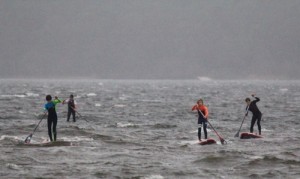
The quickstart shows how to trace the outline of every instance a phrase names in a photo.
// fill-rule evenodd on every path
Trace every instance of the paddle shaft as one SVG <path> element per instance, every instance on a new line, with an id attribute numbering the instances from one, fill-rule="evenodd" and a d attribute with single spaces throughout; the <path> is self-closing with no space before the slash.
<path id="1" fill-rule="evenodd" d="M 47 113 L 44 113 L 43 117 L 41 119 L 35 128 L 32 134 L 34 134 L 34 133 L 40 124 L 42 120 L 43 120 Z"/>
<path id="2" fill-rule="evenodd" d="M 237 133 L 237 135 L 240 131 L 244 121 L 246 117 L 246 114 L 243 119 L 239 129 Z"/>
<path id="3" fill-rule="evenodd" d="M 221 141 L 222 145 L 225 141 L 217 132 L 208 120 L 206 118 L 206 120 L 214 131 Z M 205 119 L 204 115 L 201 111 L 197 109 L 200 114 L 201 114 L 204 119 Z"/>
<path id="4" fill-rule="evenodd" d="M 235 136 L 236 137 L 240 136 L 239 135 L 239 133 L 243 124 L 244 121 L 247 115 L 249 110 L 249 106 L 247 106 L 247 110 L 245 115 L 243 119 L 239 129 Z"/>
<path id="5" fill-rule="evenodd" d="M 84 117 L 82 117 L 82 116 L 75 108 L 71 107 L 79 116 L 79 117 L 83 118 L 84 118 L 84 120 L 88 122 Z"/>
<path id="6" fill-rule="evenodd" d="M 220 139 L 223 137 L 220 137 L 220 136 L 211 124 L 208 120 L 207 121 L 211 127 Z"/>
<path id="7" fill-rule="evenodd" d="M 46 114 L 45 112 L 43 116 L 37 125 L 32 133 L 25 139 L 25 143 L 30 143 L 30 141 L 33 135 L 40 124 L 42 120 L 43 120 L 46 115 Z"/>

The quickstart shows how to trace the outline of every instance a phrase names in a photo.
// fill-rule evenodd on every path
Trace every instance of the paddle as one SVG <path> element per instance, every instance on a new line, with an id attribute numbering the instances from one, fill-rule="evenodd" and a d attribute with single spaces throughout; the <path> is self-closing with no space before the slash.
<path id="1" fill-rule="evenodd" d="M 227 144 L 227 143 L 217 132 L 208 120 L 206 120 L 214 131 L 219 138 L 220 141 L 222 145 Z M 204 119 L 204 117 L 203 113 L 199 110 L 198 109 L 199 113 L 203 116 Z"/>
<path id="2" fill-rule="evenodd" d="M 70 107 L 80 116 L 78 117 L 82 118 L 87 122 L 89 121 L 83 117 L 82 116 L 77 110 L 74 109 L 76 108 Z"/>
<path id="3" fill-rule="evenodd" d="M 30 143 L 32 137 L 34 133 L 40 124 L 41 122 L 45 117 L 47 113 L 44 113 L 43 117 L 41 119 L 37 125 L 32 133 L 25 139 L 25 143 L 28 143 L 26 144 Z"/>
<path id="4" fill-rule="evenodd" d="M 234 137 L 239 137 L 239 133 L 243 124 L 244 121 L 246 117 L 246 114 L 243 119 L 240 127 L 238 131 L 235 135 Z"/>
<path id="5" fill-rule="evenodd" d="M 243 119 L 240 127 L 238 131 L 235 135 L 234 137 L 239 137 L 239 133 L 243 124 L 244 121 L 248 113 L 249 109 L 249 105 L 248 104 L 246 111 L 246 113 Z"/>
<path id="6" fill-rule="evenodd" d="M 227 143 L 217 132 L 208 120 L 207 121 L 216 134 L 218 136 L 221 143 L 221 144 L 225 145 L 223 144 L 227 144 Z"/>

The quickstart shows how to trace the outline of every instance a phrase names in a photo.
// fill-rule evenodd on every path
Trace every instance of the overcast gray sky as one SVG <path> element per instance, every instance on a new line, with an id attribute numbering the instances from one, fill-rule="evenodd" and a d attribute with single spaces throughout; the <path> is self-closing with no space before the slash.
<path id="1" fill-rule="evenodd" d="M 199 76 L 205 76 L 215 79 L 300 79 L 300 0 L 0 0 L 0 78 L 28 78 L 88 78 L 111 79 L 195 79 Z"/>

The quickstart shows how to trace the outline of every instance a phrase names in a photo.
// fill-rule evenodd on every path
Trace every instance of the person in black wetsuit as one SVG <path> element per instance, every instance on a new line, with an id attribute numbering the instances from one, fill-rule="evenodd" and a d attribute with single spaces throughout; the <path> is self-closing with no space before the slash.
<path id="1" fill-rule="evenodd" d="M 55 104 L 52 100 L 52 99 L 51 95 L 47 95 L 46 98 L 47 103 L 46 103 L 44 107 L 48 112 L 48 117 L 47 121 L 48 127 L 48 134 L 51 142 L 52 141 L 56 141 L 57 135 L 56 129 L 57 123 L 57 114 L 55 108 Z M 52 135 L 53 133 L 53 137 Z"/>
<path id="2" fill-rule="evenodd" d="M 261 100 L 259 98 L 255 96 L 255 94 L 250 95 L 256 99 L 252 101 L 251 102 L 250 98 L 246 98 L 245 101 L 247 103 L 246 112 L 247 110 L 246 115 L 246 116 L 248 115 L 248 111 L 251 111 L 253 115 L 252 117 L 250 129 L 250 133 L 253 133 L 253 128 L 256 121 L 257 121 L 258 131 L 259 131 L 259 135 L 261 135 L 261 126 L 260 122 L 262 117 L 262 114 L 258 108 L 256 104 L 256 103 Z"/>
<path id="3" fill-rule="evenodd" d="M 72 114 L 73 118 L 73 122 L 76 122 L 76 115 L 75 117 L 76 111 L 76 102 L 75 102 L 73 94 L 71 94 L 69 99 L 63 101 L 63 104 L 67 103 L 68 105 L 68 112 L 67 117 L 67 121 L 68 123 L 71 116 Z"/>

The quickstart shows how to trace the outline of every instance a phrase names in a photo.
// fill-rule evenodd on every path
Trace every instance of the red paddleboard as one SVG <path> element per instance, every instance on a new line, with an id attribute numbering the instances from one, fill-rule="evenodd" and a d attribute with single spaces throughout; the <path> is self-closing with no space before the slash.
<path id="1" fill-rule="evenodd" d="M 258 138 L 262 138 L 262 136 L 254 133 L 243 132 L 245 133 L 241 133 L 240 138 L 241 139 L 247 139 Z"/>
<path id="2" fill-rule="evenodd" d="M 216 141 L 213 139 L 206 139 L 198 142 L 200 143 L 198 144 L 202 145 L 215 144 L 216 144 Z"/>

